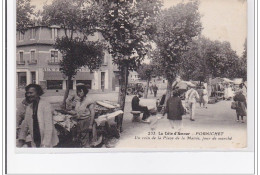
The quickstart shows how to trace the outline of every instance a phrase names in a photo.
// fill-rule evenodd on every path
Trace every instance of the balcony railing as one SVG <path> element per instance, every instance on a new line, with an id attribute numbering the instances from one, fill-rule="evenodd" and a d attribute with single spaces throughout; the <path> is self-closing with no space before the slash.
<path id="1" fill-rule="evenodd" d="M 51 65 L 59 65 L 60 64 L 59 60 L 58 62 L 51 61 L 53 60 L 48 60 L 48 64 Z"/>
<path id="2" fill-rule="evenodd" d="M 17 65 L 25 65 L 25 61 L 17 61 Z"/>
<path id="3" fill-rule="evenodd" d="M 29 66 L 30 65 L 34 65 L 37 64 L 37 60 L 32 60 L 28 61 Z"/>

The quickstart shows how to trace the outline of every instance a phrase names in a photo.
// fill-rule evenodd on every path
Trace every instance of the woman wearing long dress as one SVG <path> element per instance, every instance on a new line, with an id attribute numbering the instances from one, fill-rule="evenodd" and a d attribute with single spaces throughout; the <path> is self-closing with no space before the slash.
<path id="1" fill-rule="evenodd" d="M 175 128 L 179 130 L 181 130 L 183 126 L 182 121 L 182 116 L 184 113 L 184 108 L 182 104 L 180 97 L 179 99 L 179 94 L 178 90 L 174 90 L 173 92 L 173 96 L 169 98 L 166 104 L 166 108 L 163 115 L 165 115 L 167 112 L 167 119 L 169 119 L 170 124 L 173 129 Z"/>
<path id="2" fill-rule="evenodd" d="M 239 122 L 240 121 L 240 117 L 241 117 L 241 122 L 244 123 L 244 121 L 243 117 L 247 115 L 247 104 L 245 96 L 244 97 L 243 92 L 241 88 L 234 97 L 234 101 L 237 102 L 236 115 L 237 113 L 237 122 Z"/>

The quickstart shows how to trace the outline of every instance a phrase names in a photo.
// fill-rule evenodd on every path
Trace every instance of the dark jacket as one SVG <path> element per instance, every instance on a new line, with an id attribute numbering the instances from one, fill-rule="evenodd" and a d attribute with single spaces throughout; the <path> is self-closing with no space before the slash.
<path id="1" fill-rule="evenodd" d="M 167 102 L 166 105 L 165 113 L 167 113 L 167 118 L 171 120 L 182 120 L 182 116 L 184 113 L 184 108 L 182 104 L 181 99 L 178 97 L 170 97 Z"/>
<path id="2" fill-rule="evenodd" d="M 140 99 L 136 96 L 134 96 L 132 100 L 132 110 L 135 110 L 133 111 L 137 110 L 138 112 L 139 108 L 139 103 Z"/>
<path id="3" fill-rule="evenodd" d="M 247 105 L 245 96 L 241 93 L 237 94 L 236 94 L 233 99 L 238 102 L 238 108 L 237 106 L 236 111 L 237 115 L 244 116 L 248 115 L 247 114 L 246 109 L 247 109 Z"/>
<path id="4" fill-rule="evenodd" d="M 158 88 L 155 84 L 153 87 L 153 91 L 157 91 L 158 89 Z"/>

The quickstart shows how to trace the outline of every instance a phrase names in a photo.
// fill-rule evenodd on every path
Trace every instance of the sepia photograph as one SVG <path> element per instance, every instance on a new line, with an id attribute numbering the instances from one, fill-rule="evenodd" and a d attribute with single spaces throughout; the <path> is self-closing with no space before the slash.
<path id="1" fill-rule="evenodd" d="M 94 148 L 125 149 L 159 150 L 163 149 L 186 150 L 231 150 L 246 149 L 248 145 L 248 123 L 254 119 L 253 112 L 247 115 L 248 87 L 252 90 L 252 82 L 248 84 L 248 58 L 247 49 L 247 23 L 247 0 L 242 0 L 16 0 L 16 40 L 14 52 L 16 56 L 15 74 L 16 78 L 16 117 L 15 121 L 16 149 L 51 148 L 86 148 L 90 150 Z"/>

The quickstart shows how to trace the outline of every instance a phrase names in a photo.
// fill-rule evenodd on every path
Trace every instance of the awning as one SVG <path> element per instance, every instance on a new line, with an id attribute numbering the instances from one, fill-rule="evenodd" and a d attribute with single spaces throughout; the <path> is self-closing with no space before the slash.
<path id="1" fill-rule="evenodd" d="M 93 80 L 94 78 L 94 73 L 86 72 L 78 72 L 76 76 L 74 76 L 76 77 L 72 79 L 74 80 Z"/>
<path id="2" fill-rule="evenodd" d="M 44 74 L 44 78 L 42 79 L 47 80 L 65 80 L 65 78 L 61 72 L 49 71 L 45 71 Z"/>
<path id="3" fill-rule="evenodd" d="M 61 72 L 47 71 L 45 71 L 44 74 L 44 78 L 42 79 L 47 80 L 67 80 L 67 76 L 66 78 Z M 71 79 L 74 80 L 90 80 L 94 79 L 94 74 L 89 72 L 78 72 L 76 76 Z"/>

